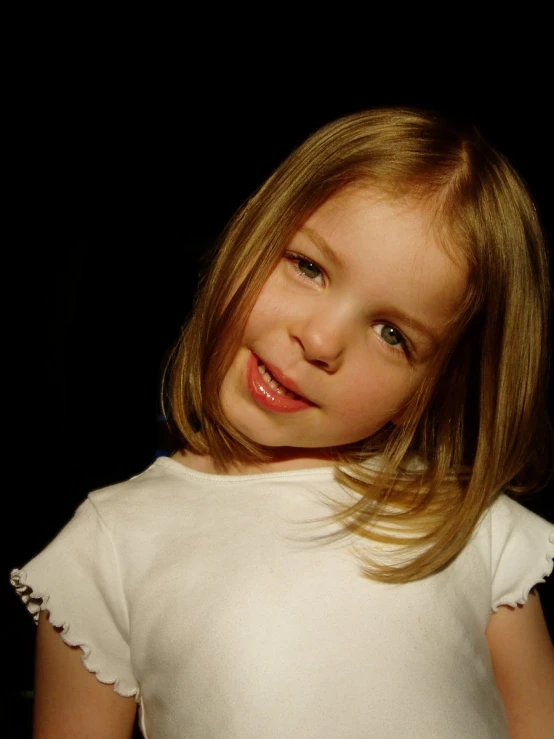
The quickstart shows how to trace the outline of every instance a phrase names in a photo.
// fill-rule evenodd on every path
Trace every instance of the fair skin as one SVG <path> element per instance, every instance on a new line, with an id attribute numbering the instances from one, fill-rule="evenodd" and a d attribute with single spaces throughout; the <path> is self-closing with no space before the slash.
<path id="1" fill-rule="evenodd" d="M 497 613 L 491 615 L 486 634 L 497 685 L 506 710 L 510 737 L 514 739 L 551 739 L 554 735 L 554 648 L 547 627 L 538 595 L 534 593 L 529 596 L 528 602 L 515 608 L 500 607 Z"/>
<path id="2" fill-rule="evenodd" d="M 372 435 L 389 421 L 400 422 L 405 406 L 423 378 L 440 342 L 445 340 L 467 285 L 465 268 L 452 260 L 434 237 L 425 210 L 412 203 L 388 201 L 365 189 L 349 190 L 329 200 L 310 217 L 268 279 L 250 315 L 239 347 L 221 388 L 221 402 L 228 419 L 238 430 L 270 451 L 270 461 L 264 465 L 235 465 L 230 474 L 305 468 L 328 463 L 335 448 Z M 81 737 L 88 739 L 123 739 L 131 736 L 136 709 L 134 698 L 122 698 L 82 667 L 80 650 L 65 645 L 42 614 L 38 630 L 34 739 Z M 501 608 L 490 619 L 487 634 L 494 671 L 507 710 L 511 737 L 518 739 L 542 739 L 553 735 L 554 725 L 550 700 L 554 677 L 554 655 L 538 598 L 532 595 L 527 605 L 516 609 Z M 204 472 L 216 472 L 212 459 L 187 452 L 174 457 L 185 465 Z"/>

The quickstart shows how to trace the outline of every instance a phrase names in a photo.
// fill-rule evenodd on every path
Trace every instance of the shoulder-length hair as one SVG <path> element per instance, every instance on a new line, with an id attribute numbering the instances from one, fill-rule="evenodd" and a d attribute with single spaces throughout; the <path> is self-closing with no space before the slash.
<path id="1" fill-rule="evenodd" d="M 443 246 L 453 258 L 464 262 L 469 272 L 467 295 L 428 374 L 410 402 L 401 426 L 388 425 L 374 436 L 337 451 L 337 478 L 355 493 L 353 505 L 336 507 L 333 514 L 344 530 L 412 553 L 387 566 L 365 556 L 364 574 L 384 581 L 403 582 L 419 579 L 447 565 L 464 546 L 484 511 L 502 490 L 514 495 L 530 491 L 544 479 L 550 456 L 550 428 L 545 399 L 547 327 L 550 294 L 546 251 L 534 206 L 524 184 L 503 156 L 486 143 L 476 129 L 417 109 L 387 108 L 354 113 L 324 126 L 298 147 L 236 213 L 221 239 L 210 270 L 202 280 L 191 317 L 185 325 L 173 356 L 167 386 L 170 420 L 178 447 L 209 455 L 223 471 L 233 462 L 261 462 L 267 452 L 233 428 L 220 410 L 219 391 L 259 291 L 301 224 L 330 197 L 348 186 L 367 186 L 393 199 L 407 198 L 426 207 Z M 373 457 L 379 458 L 379 466 L 366 464 Z"/>

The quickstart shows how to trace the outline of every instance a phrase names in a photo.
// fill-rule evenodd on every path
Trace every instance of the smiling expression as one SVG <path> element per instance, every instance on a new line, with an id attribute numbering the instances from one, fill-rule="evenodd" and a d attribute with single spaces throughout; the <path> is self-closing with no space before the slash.
<path id="1" fill-rule="evenodd" d="M 255 443 L 275 449 L 296 448 L 296 455 L 308 459 L 325 457 L 329 449 L 367 438 L 391 421 L 397 422 L 412 395 L 419 386 L 440 343 L 445 341 L 466 289 L 466 270 L 451 260 L 434 235 L 423 207 L 378 197 L 372 190 L 358 188 L 344 191 L 331 198 L 311 216 L 289 244 L 283 256 L 267 280 L 248 319 L 241 344 L 223 381 L 220 396 L 223 410 L 232 425 Z"/>

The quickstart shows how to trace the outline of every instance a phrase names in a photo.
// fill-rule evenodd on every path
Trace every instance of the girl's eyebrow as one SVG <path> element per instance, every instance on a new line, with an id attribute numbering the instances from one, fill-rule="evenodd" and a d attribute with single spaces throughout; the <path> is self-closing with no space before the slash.
<path id="1" fill-rule="evenodd" d="M 438 345 L 440 341 L 440 336 L 428 326 L 414 318 L 395 308 L 391 308 L 387 313 L 390 315 L 401 323 L 406 325 L 421 335 L 425 336 L 433 345 Z"/>
<path id="2" fill-rule="evenodd" d="M 334 251 L 325 239 L 316 231 L 308 226 L 305 226 L 300 229 L 300 233 L 305 233 L 308 237 L 333 264 L 336 268 L 342 269 L 343 265 L 337 254 Z"/>

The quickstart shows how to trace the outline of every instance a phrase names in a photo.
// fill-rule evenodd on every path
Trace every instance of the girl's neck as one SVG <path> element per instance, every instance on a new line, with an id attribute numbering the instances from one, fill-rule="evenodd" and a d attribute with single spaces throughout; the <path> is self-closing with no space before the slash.
<path id="1" fill-rule="evenodd" d="M 175 452 L 171 457 L 176 461 L 193 470 L 209 474 L 221 474 L 238 475 L 267 473 L 334 466 L 336 463 L 327 450 L 280 449 L 273 452 L 271 461 L 259 464 L 243 463 L 232 464 L 223 474 L 220 468 L 216 467 L 211 456 L 207 455 L 200 455 L 188 450 Z"/>

